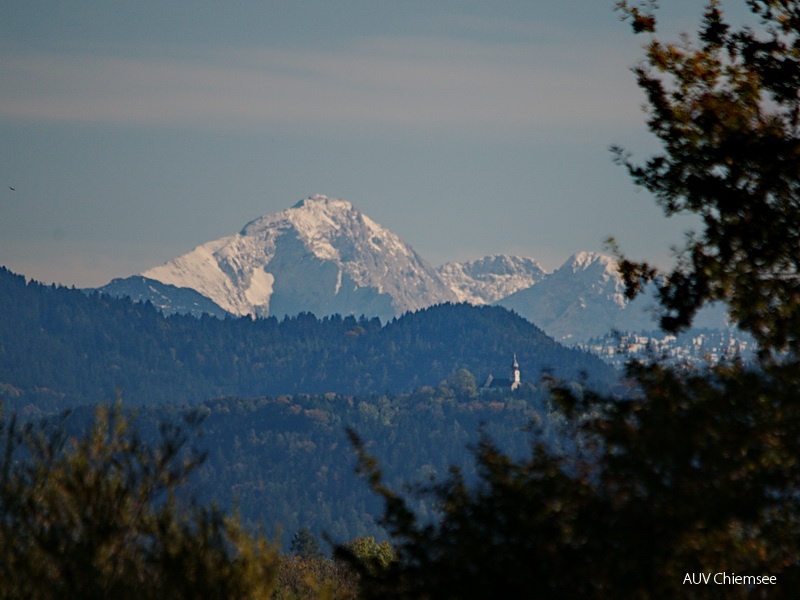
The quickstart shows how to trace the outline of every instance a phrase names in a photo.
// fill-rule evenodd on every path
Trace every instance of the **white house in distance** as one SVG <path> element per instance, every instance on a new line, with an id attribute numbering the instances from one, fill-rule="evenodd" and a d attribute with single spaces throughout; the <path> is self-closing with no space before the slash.
<path id="1" fill-rule="evenodd" d="M 481 388 L 481 391 L 504 389 L 514 391 L 521 385 L 520 370 L 516 355 L 514 353 L 511 369 L 511 378 L 495 378 L 490 373 Z"/>

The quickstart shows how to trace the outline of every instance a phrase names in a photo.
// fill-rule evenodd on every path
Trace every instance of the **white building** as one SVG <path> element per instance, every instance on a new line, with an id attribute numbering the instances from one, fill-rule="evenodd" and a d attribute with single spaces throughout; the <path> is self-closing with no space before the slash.
<path id="1" fill-rule="evenodd" d="M 482 391 L 487 390 L 508 389 L 512 391 L 516 390 L 521 385 L 521 379 L 520 370 L 516 355 L 514 353 L 511 369 L 511 378 L 494 378 L 492 374 L 489 374 L 481 388 Z"/>

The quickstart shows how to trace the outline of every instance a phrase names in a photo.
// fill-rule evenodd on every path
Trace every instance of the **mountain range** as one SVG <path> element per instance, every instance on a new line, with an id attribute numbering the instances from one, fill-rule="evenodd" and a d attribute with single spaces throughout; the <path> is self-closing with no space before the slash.
<path id="1" fill-rule="evenodd" d="M 397 235 L 376 223 L 345 200 L 315 194 L 284 211 L 254 219 L 235 234 L 202 244 L 191 251 L 133 277 L 116 279 L 98 290 L 106 294 L 150 302 L 167 314 L 281 316 L 309 312 L 319 316 L 334 314 L 379 317 L 385 322 L 406 313 L 446 302 L 465 302 L 475 305 L 496 304 L 513 310 L 559 341 L 570 344 L 582 343 L 613 331 L 645 331 L 658 329 L 652 293 L 628 302 L 613 258 L 599 253 L 577 252 L 554 272 L 548 272 L 532 258 L 513 256 L 490 256 L 469 262 L 453 262 L 434 268 Z M 701 312 L 695 325 L 710 328 L 727 328 L 724 309 L 714 306 Z"/>
<path id="2" fill-rule="evenodd" d="M 128 405 L 193 403 L 220 396 L 258 397 L 302 393 L 319 394 L 332 393 L 364 396 L 387 393 L 406 393 L 453 379 L 462 370 L 468 371 L 475 387 L 492 375 L 504 376 L 514 361 L 522 371 L 522 383 L 543 392 L 538 379 L 545 373 L 565 381 L 588 381 L 600 388 L 616 385 L 616 371 L 588 352 L 563 346 L 519 315 L 500 307 L 445 303 L 412 312 L 384 324 L 377 318 L 333 315 L 319 318 L 305 311 L 292 317 L 229 317 L 224 319 L 163 314 L 150 303 L 134 303 L 129 299 L 40 284 L 0 267 L 0 304 L 4 312 L 0 324 L 0 402 L 6 407 L 52 411 L 113 399 L 119 391 Z"/>
<path id="3" fill-rule="evenodd" d="M 395 234 L 379 225 L 344 200 L 317 195 L 303 200 L 286 210 L 251 221 L 237 234 L 206 243 L 162 265 L 142 272 L 143 277 L 180 288 L 194 289 L 233 315 L 279 316 L 310 312 L 320 316 L 333 314 L 379 316 L 384 320 L 436 304 L 457 300 L 455 294 L 441 279 L 433 268 Z"/>

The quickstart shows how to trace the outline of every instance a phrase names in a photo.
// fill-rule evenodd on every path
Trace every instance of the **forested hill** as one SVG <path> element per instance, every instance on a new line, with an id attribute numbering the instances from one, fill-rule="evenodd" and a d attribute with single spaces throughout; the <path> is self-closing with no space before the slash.
<path id="1" fill-rule="evenodd" d="M 357 395 L 404 392 L 425 385 L 434 385 L 466 368 L 480 381 L 489 373 L 507 378 L 511 357 L 516 352 L 524 380 L 536 383 L 544 371 L 565 379 L 587 378 L 597 386 L 611 385 L 616 373 L 592 355 L 560 346 L 536 327 L 503 308 L 445 304 L 403 316 L 382 326 L 379 320 L 336 316 L 319 319 L 308 313 L 285 319 L 218 318 L 162 315 L 153 306 L 55 286 L 45 286 L 0 268 L 0 396 L 7 406 L 35 406 L 46 411 L 110 400 L 120 391 L 127 404 L 190 403 L 224 395 L 253 396 L 302 393 L 317 394 L 329 392 Z"/>

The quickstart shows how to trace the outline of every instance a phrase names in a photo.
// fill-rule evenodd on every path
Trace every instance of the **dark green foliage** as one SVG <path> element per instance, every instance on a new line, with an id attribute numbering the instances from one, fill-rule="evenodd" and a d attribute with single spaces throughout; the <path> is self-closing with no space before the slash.
<path id="1" fill-rule="evenodd" d="M 49 426 L 45 423 L 20 425 L 15 417 L 3 418 L 0 425 L 3 454 L 0 463 L 0 598 L 60 599 L 65 598 L 269 598 L 276 584 L 278 568 L 277 551 L 262 538 L 246 533 L 236 520 L 227 518 L 215 508 L 180 504 L 176 494 L 203 459 L 187 445 L 195 420 L 188 421 L 187 427 L 162 425 L 158 443 L 148 444 L 131 428 L 119 406 L 99 409 L 89 431 L 69 439 L 63 425 Z"/>
<path id="2" fill-rule="evenodd" d="M 630 394 L 622 398 L 561 387 L 553 391 L 577 445 L 561 453 L 545 445 L 535 428 L 527 457 L 512 457 L 487 436 L 474 450 L 480 480 L 471 482 L 458 470 L 403 495 L 386 478 L 369 448 L 354 436 L 361 472 L 384 503 L 382 522 L 391 535 L 398 559 L 383 571 L 371 571 L 368 564 L 343 552 L 360 574 L 365 598 L 484 598 L 497 596 L 564 599 L 795 598 L 800 587 L 800 403 L 800 206 L 800 2 L 780 0 L 750 0 L 745 3 L 761 21 L 760 28 L 734 30 L 724 21 L 719 2 L 709 2 L 696 40 L 667 45 L 652 38 L 644 64 L 635 71 L 649 102 L 649 127 L 662 143 L 664 151 L 638 167 L 618 148 L 618 159 L 628 167 L 635 181 L 654 193 L 668 215 L 684 211 L 701 215 L 703 230 L 690 238 L 674 270 L 664 277 L 648 264 L 623 261 L 622 268 L 632 296 L 653 278 L 661 287 L 665 327 L 673 331 L 688 325 L 697 309 L 710 299 L 728 302 L 735 322 L 755 336 L 762 350 L 758 364 L 717 366 L 702 372 L 651 364 L 629 367 Z M 618 3 L 637 33 L 656 31 L 655 2 L 629 3 Z M 775 577 L 774 583 L 721 583 L 713 576 Z M 433 521 L 418 514 L 413 503 L 426 498 L 440 513 Z M 700 573 L 712 577 L 709 584 L 694 585 Z"/>
<path id="3" fill-rule="evenodd" d="M 303 558 L 320 559 L 323 555 L 318 539 L 314 535 L 308 528 L 303 527 L 298 530 L 292 538 L 290 549 L 291 554 Z"/>
<path id="4" fill-rule="evenodd" d="M 688 325 L 699 307 L 711 300 L 726 300 L 738 325 L 755 336 L 765 351 L 800 348 L 800 212 L 797 206 L 800 189 L 800 9 L 795 1 L 753 0 L 746 3 L 760 22 L 758 28 L 733 28 L 725 19 L 719 2 L 709 2 L 695 42 L 665 43 L 653 38 L 647 45 L 644 63 L 635 70 L 640 88 L 647 94 L 648 128 L 660 141 L 664 151 L 637 165 L 621 149 L 616 148 L 618 160 L 627 167 L 635 182 L 653 193 L 667 215 L 690 212 L 702 218 L 700 231 L 689 237 L 672 272 L 659 278 L 662 302 L 666 312 L 661 324 L 672 332 Z M 632 293 L 659 274 L 649 264 L 624 261 L 622 270 Z M 655 13 L 621 2 L 620 7 L 630 19 L 635 31 L 655 31 Z"/>
<path id="5" fill-rule="evenodd" d="M 433 484 L 416 487 L 410 498 L 396 492 L 362 442 L 354 437 L 362 474 L 385 503 L 381 524 L 389 531 L 398 559 L 377 573 L 368 562 L 342 552 L 360 573 L 365 598 L 487 598 L 501 586 L 506 597 L 642 599 L 703 598 L 793 598 L 800 583 L 800 519 L 797 492 L 800 470 L 797 442 L 800 437 L 800 406 L 795 400 L 800 381 L 796 367 L 776 367 L 768 372 L 753 372 L 740 366 L 722 367 L 705 374 L 681 373 L 655 366 L 637 366 L 631 373 L 640 387 L 640 397 L 622 402 L 587 394 L 580 397 L 564 389 L 554 392 L 576 426 L 580 443 L 572 452 L 555 452 L 534 435 L 528 457 L 512 458 L 486 436 L 473 449 L 480 480 L 470 482 L 457 467 Z M 778 585 L 770 586 L 684 586 L 685 573 L 720 573 L 776 576 Z M 436 521 L 421 517 L 413 506 L 422 497 L 440 512 Z"/>
<path id="6" fill-rule="evenodd" d="M 338 543 L 369 536 L 383 541 L 387 533 L 375 523 L 382 506 L 354 473 L 355 460 L 346 435 L 346 428 L 358 429 L 374 454 L 387 464 L 386 475 L 388 483 L 400 487 L 404 481 L 424 481 L 444 475 L 452 464 L 461 465 L 470 482 L 477 477 L 468 448 L 482 430 L 502 441 L 502 449 L 514 456 L 523 456 L 529 441 L 524 429 L 532 419 L 543 423 L 543 442 L 554 448 L 572 448 L 571 440 L 563 434 L 561 421 L 552 414 L 548 390 L 525 384 L 514 393 L 500 391 L 475 397 L 444 382 L 436 388 L 423 388 L 414 393 L 394 396 L 351 397 L 333 394 L 282 396 L 274 398 L 226 398 L 205 402 L 193 408 L 204 416 L 201 433 L 193 445 L 208 456 L 177 495 L 182 500 L 193 497 L 202 504 L 216 503 L 224 513 L 235 510 L 247 528 L 259 526 L 272 535 L 282 532 L 281 548 L 291 554 L 293 535 L 304 528 L 320 541 L 327 535 Z M 138 407 L 136 427 L 146 445 L 159 443 L 159 423 L 180 421 L 186 406 Z M 68 436 L 78 436 L 89 427 L 94 417 L 92 408 L 75 408 L 64 424 Z M 433 515 L 430 502 L 417 502 L 414 506 L 424 515 Z M 330 546 L 323 542 L 321 552 L 329 554 Z"/>
<path id="7" fill-rule="evenodd" d="M 361 574 L 363 594 L 366 598 L 491 598 L 501 590 L 505 598 L 569 598 L 590 597 L 584 580 L 579 577 L 585 544 L 584 532 L 575 527 L 580 514 L 597 516 L 588 510 L 591 499 L 587 484 L 563 474 L 559 461 L 537 447 L 530 460 L 514 462 L 485 438 L 474 450 L 480 477 L 477 487 L 467 484 L 460 470 L 454 468 L 449 476 L 430 486 L 418 488 L 415 494 L 433 501 L 442 514 L 441 520 L 431 524 L 419 519 L 406 500 L 384 484 L 381 471 L 356 438 L 355 443 L 361 459 L 360 470 L 367 477 L 373 490 L 385 500 L 385 512 L 381 522 L 391 534 L 398 558 L 386 568 L 376 572 L 368 562 L 343 552 Z"/>
<path id="8" fill-rule="evenodd" d="M 196 402 L 225 395 L 250 396 L 331 392 L 359 395 L 406 392 L 423 385 L 436 385 L 463 367 L 483 378 L 489 371 L 504 372 L 513 353 L 517 352 L 525 377 L 534 382 L 545 368 L 561 377 L 575 379 L 586 373 L 596 385 L 611 385 L 617 374 L 593 355 L 562 347 L 526 321 L 502 308 L 442 305 L 402 317 L 382 327 L 378 319 L 333 316 L 319 319 L 307 312 L 285 320 L 175 316 L 165 317 L 150 305 L 40 285 L 0 269 L 0 304 L 5 312 L 0 324 L 0 396 L 8 405 L 45 411 L 102 401 L 122 392 L 129 402 L 148 404 Z"/>
<path id="9" fill-rule="evenodd" d="M 365 488 L 354 473 L 355 461 L 345 433 L 346 427 L 358 430 L 374 452 L 387 465 L 386 476 L 391 485 L 401 486 L 403 481 L 422 481 L 445 474 L 450 464 L 462 465 L 468 478 L 474 479 L 476 473 L 467 448 L 482 428 L 503 441 L 502 448 L 517 457 L 523 454 L 527 446 L 527 434 L 522 430 L 534 418 L 550 424 L 545 439 L 553 448 L 569 442 L 560 435 L 559 425 L 549 418 L 545 391 L 524 390 L 506 397 L 502 393 L 470 400 L 445 387 L 438 390 L 429 388 L 410 395 L 357 398 L 337 395 L 217 400 L 201 404 L 204 415 L 202 446 L 209 451 L 208 460 L 198 469 L 194 483 L 196 492 L 203 501 L 214 501 L 226 508 L 236 506 L 245 523 L 260 524 L 268 531 L 284 531 L 284 549 L 290 552 L 293 533 L 304 527 L 320 540 L 327 533 L 336 543 L 369 536 L 385 540 L 385 532 L 374 522 L 381 509 L 379 501 Z M 160 422 L 171 415 L 160 408 L 143 410 L 140 418 Z M 414 506 L 426 515 L 432 508 L 422 501 Z"/>
<path id="10" fill-rule="evenodd" d="M 800 517 L 796 487 L 800 478 L 800 457 L 796 440 L 800 439 L 800 406 L 797 402 L 800 372 L 793 363 L 756 371 L 738 365 L 716 368 L 710 373 L 689 375 L 656 366 L 635 366 L 632 373 L 643 388 L 643 400 L 608 405 L 606 418 L 587 424 L 607 448 L 602 476 L 617 515 L 611 526 L 626 525 L 646 539 L 656 539 L 658 543 L 638 549 L 624 538 L 616 557 L 628 565 L 630 572 L 645 573 L 639 553 L 646 551 L 653 564 L 650 581 L 654 583 L 677 575 L 689 563 L 703 566 L 703 570 L 776 575 L 781 586 L 769 590 L 769 598 L 791 597 L 800 584 Z M 759 592 L 748 594 L 739 589 L 740 597 L 760 597 Z"/>

